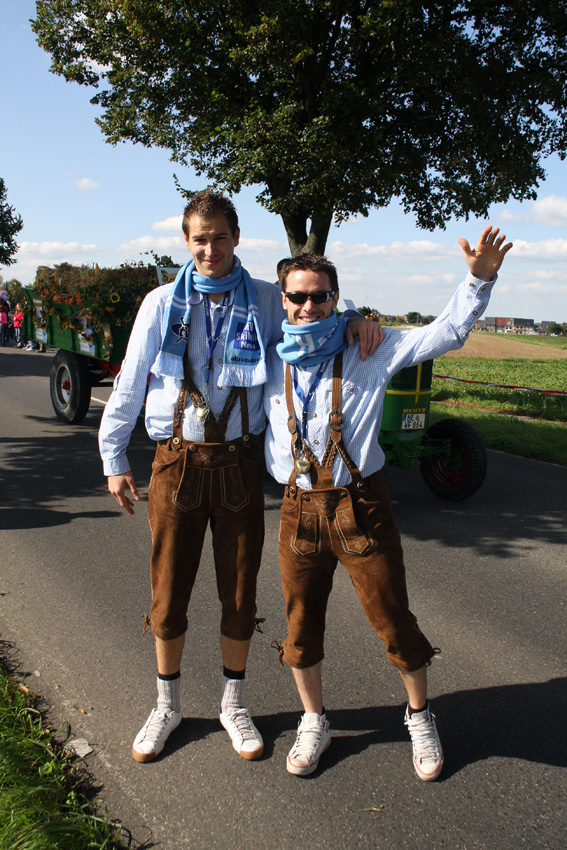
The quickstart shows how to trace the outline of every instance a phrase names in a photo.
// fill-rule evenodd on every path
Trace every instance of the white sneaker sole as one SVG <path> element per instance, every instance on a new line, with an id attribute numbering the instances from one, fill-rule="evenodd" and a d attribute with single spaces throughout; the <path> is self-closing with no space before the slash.
<path id="1" fill-rule="evenodd" d="M 433 781 L 437 779 L 441 772 L 443 767 L 444 762 L 444 758 L 442 756 L 433 772 L 429 773 L 424 773 L 414 760 L 414 767 L 417 774 L 420 779 L 424 781 Z"/>
<path id="2" fill-rule="evenodd" d="M 219 718 L 220 723 L 227 732 L 231 741 L 233 748 L 238 754 L 242 758 L 246 760 L 258 760 L 263 754 L 264 746 L 263 741 L 256 749 L 252 750 L 238 749 L 231 734 L 229 724 L 225 723 L 221 712 Z M 260 734 L 254 724 L 252 724 L 257 735 L 261 738 Z"/>
<path id="3" fill-rule="evenodd" d="M 132 749 L 132 756 L 135 761 L 139 763 L 146 763 L 154 760 L 163 750 L 167 741 L 172 733 L 179 725 L 182 719 L 182 715 L 180 711 L 179 717 L 176 721 L 174 720 L 170 727 L 169 732 L 157 750 L 152 752 L 146 753 L 136 750 L 134 745 Z"/>
<path id="4" fill-rule="evenodd" d="M 332 738 L 329 739 L 322 750 L 318 759 L 313 764 L 305 766 L 297 766 L 292 763 L 288 754 L 287 761 L 287 771 L 294 775 L 304 776 L 312 774 L 318 767 L 321 756 L 327 751 L 330 746 Z"/>

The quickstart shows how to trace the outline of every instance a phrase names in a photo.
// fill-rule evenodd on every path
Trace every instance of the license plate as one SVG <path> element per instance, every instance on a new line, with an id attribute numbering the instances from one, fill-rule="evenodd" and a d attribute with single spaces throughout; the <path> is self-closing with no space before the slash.
<path id="1" fill-rule="evenodd" d="M 403 413 L 402 430 L 416 430 L 425 428 L 425 420 L 426 416 L 425 413 Z"/>

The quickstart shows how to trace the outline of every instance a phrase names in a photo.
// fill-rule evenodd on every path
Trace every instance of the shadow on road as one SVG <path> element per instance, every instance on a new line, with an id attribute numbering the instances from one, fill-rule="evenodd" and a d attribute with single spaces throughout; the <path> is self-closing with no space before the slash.
<path id="1" fill-rule="evenodd" d="M 115 502 L 109 498 L 110 510 L 69 512 L 66 502 L 72 498 L 91 497 L 98 492 L 102 494 L 107 492 L 96 438 L 100 412 L 89 413 L 90 427 L 67 425 L 55 419 L 49 420 L 50 432 L 38 438 L 9 436 L 2 439 L 0 471 L 0 490 L 4 507 L 0 514 L 0 529 L 26 529 L 48 527 L 67 524 L 80 517 L 105 518 L 122 515 L 119 508 L 113 509 Z M 144 488 L 148 484 L 155 447 L 148 437 L 140 419 L 131 437 L 131 449 L 128 454 L 138 486 Z M 47 420 L 35 418 L 40 423 Z"/>
<path id="2" fill-rule="evenodd" d="M 489 474 L 483 487 L 472 499 L 455 504 L 436 497 L 426 488 L 416 467 L 405 470 L 389 467 L 388 474 L 395 512 L 402 535 L 418 541 L 436 541 L 451 548 L 466 548 L 481 555 L 502 558 L 521 556 L 524 550 L 537 547 L 539 543 L 566 544 L 567 540 L 564 491 L 567 483 L 564 468 L 490 452 L 489 457 Z M 11 436 L 3 439 L 1 449 L 0 488 L 6 508 L 0 515 L 0 528 L 22 529 L 66 524 L 80 516 L 108 518 L 122 513 L 118 510 L 87 513 L 65 511 L 65 499 L 94 495 L 96 491 L 107 492 L 96 440 L 102 410 L 93 407 L 83 425 L 70 426 L 56 420 L 35 418 L 39 423 L 49 422 L 49 432 L 38 438 Z M 139 419 L 131 438 L 128 456 L 138 487 L 144 489 L 148 484 L 155 447 L 145 432 L 143 420 Z M 266 511 L 277 511 L 281 502 L 283 487 L 266 475 Z"/>
<path id="3" fill-rule="evenodd" d="M 567 767 L 564 719 L 567 708 L 567 678 L 558 678 L 547 682 L 501 686 L 453 693 L 437 697 L 433 705 L 446 757 L 442 780 L 446 780 L 470 764 L 491 758 L 511 758 L 560 767 Z M 333 743 L 313 778 L 344 760 L 371 747 L 397 742 L 409 743 L 409 737 L 403 724 L 403 706 L 378 706 L 328 711 L 333 733 Z M 216 719 L 193 718 L 185 717 L 160 760 L 195 741 L 219 732 L 220 726 Z M 265 741 L 264 760 L 273 754 L 273 743 L 279 736 L 295 730 L 299 717 L 297 713 L 287 712 L 254 717 Z"/>
<path id="4" fill-rule="evenodd" d="M 432 541 L 456 549 L 468 549 L 481 555 L 501 558 L 522 557 L 523 552 L 537 548 L 539 543 L 567 545 L 567 514 L 565 507 L 566 470 L 561 467 L 489 451 L 487 478 L 481 489 L 471 498 L 462 502 L 452 502 L 436 497 L 426 487 L 416 466 L 407 470 L 387 468 L 394 511 L 402 535 L 417 541 Z"/>
<path id="5" fill-rule="evenodd" d="M 49 376 L 51 367 L 56 349 L 49 348 L 46 352 L 21 350 L 14 348 L 2 348 L 0 351 L 0 378 L 5 377 L 21 376 L 25 381 L 28 376 L 45 377 Z M 47 392 L 49 395 L 49 388 Z"/>

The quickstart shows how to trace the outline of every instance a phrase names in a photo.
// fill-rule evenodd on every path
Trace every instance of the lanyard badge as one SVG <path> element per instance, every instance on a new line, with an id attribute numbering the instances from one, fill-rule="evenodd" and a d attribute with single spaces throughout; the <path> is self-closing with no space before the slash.
<path id="1" fill-rule="evenodd" d="M 229 300 L 229 293 L 226 293 L 220 305 L 221 311 L 215 327 L 211 324 L 210 307 L 210 300 L 206 294 L 203 295 L 204 301 L 206 329 L 208 349 L 209 355 L 207 361 L 207 370 L 205 380 L 207 399 L 210 395 L 210 384 L 213 367 L 213 354 L 215 346 L 221 336 Z M 200 419 L 206 419 L 210 412 L 210 406 L 206 402 L 195 407 L 196 416 Z"/>
<path id="2" fill-rule="evenodd" d="M 310 403 L 315 394 L 327 365 L 328 361 L 324 361 L 319 367 L 311 382 L 306 397 L 298 383 L 296 367 L 293 367 L 293 379 L 295 392 L 301 404 L 302 409 L 301 424 L 301 432 L 302 442 L 305 443 L 307 439 L 307 410 Z M 298 474 L 305 474 L 310 471 L 311 463 L 302 452 L 295 462 L 295 469 Z"/>

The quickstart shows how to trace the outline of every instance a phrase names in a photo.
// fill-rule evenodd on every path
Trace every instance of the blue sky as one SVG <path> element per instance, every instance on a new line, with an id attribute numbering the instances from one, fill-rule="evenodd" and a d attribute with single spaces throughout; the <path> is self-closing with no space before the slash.
<path id="1" fill-rule="evenodd" d="M 33 0 L 0 0 L 0 38 L 1 88 L 0 175 L 6 182 L 9 203 L 23 216 L 24 226 L 17 239 L 21 247 L 14 265 L 0 269 L 5 280 L 15 277 L 27 285 L 33 281 L 37 266 L 65 262 L 109 266 L 140 259 L 147 250 L 168 254 L 181 263 L 187 259 L 179 224 L 183 201 L 172 181 L 175 172 L 183 186 L 193 189 L 204 188 L 204 179 L 170 162 L 166 151 L 125 144 L 108 146 L 94 121 L 96 114 L 88 90 L 49 73 L 50 57 L 38 47 L 28 21 L 36 14 Z M 337 265 L 342 295 L 386 313 L 401 314 L 411 310 L 438 315 L 466 270 L 457 236 L 476 242 L 485 221 L 450 222 L 445 231 L 426 232 L 417 228 L 414 219 L 395 205 L 331 229 L 326 252 Z M 548 177 L 539 189 L 537 201 L 494 206 L 489 222 L 499 225 L 515 245 L 505 262 L 486 314 L 567 322 L 567 163 L 554 158 L 544 162 Z M 238 254 L 253 276 L 274 280 L 276 261 L 289 252 L 281 219 L 264 211 L 255 200 L 256 191 L 247 188 L 234 199 L 240 215 L 242 237 Z"/>

